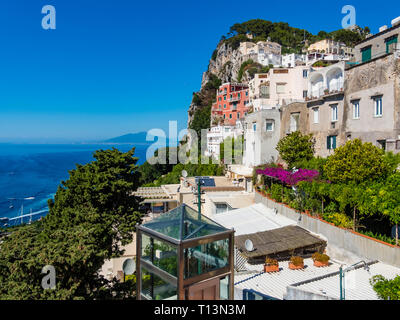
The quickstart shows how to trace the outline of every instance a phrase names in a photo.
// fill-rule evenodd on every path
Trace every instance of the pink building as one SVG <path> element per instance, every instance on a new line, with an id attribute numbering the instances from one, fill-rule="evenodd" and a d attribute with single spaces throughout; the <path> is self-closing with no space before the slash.
<path id="1" fill-rule="evenodd" d="M 249 97 L 248 86 L 244 84 L 232 83 L 227 83 L 220 86 L 217 92 L 217 97 L 216 101 L 212 106 L 211 112 L 214 118 L 220 118 L 222 122 L 226 125 L 235 125 L 236 121 L 243 118 L 247 115 L 249 102 Z"/>

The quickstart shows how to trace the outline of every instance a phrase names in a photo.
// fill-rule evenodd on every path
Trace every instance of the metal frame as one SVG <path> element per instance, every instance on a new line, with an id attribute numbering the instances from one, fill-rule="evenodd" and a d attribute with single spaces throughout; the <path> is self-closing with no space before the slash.
<path id="1" fill-rule="evenodd" d="M 210 279 L 221 278 L 229 275 L 229 300 L 234 300 L 234 229 L 215 234 L 192 239 L 182 240 L 180 241 L 143 226 L 137 224 L 136 229 L 137 238 L 136 236 L 136 261 L 137 269 L 136 273 L 137 285 L 137 299 L 141 300 L 146 298 L 142 296 L 142 285 L 141 268 L 142 266 L 163 278 L 167 278 L 171 283 L 176 281 L 177 291 L 177 296 L 178 300 L 186 300 L 186 291 L 191 285 Z M 228 266 L 214 270 L 186 279 L 184 279 L 184 249 L 185 249 L 224 239 L 228 239 L 229 247 Z M 178 265 L 177 272 L 177 278 L 160 269 L 145 260 L 142 260 L 141 252 L 142 240 L 142 233 L 154 238 L 157 238 L 177 247 L 177 261 Z"/>

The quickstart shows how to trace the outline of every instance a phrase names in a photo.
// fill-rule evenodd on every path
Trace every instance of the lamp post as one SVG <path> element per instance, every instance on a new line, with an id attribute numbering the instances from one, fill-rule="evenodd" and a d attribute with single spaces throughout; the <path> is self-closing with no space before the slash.
<path id="1" fill-rule="evenodd" d="M 367 263 L 363 260 L 362 260 L 344 269 L 343 270 L 343 265 L 341 265 L 339 270 L 340 288 L 340 300 L 345 300 L 345 273 L 348 271 L 355 269 L 357 265 L 364 264 L 364 269 L 369 272 L 369 267 Z"/>

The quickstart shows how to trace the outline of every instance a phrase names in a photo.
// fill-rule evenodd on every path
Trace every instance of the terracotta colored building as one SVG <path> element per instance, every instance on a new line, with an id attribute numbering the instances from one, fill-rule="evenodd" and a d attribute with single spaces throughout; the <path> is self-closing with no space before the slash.
<path id="1" fill-rule="evenodd" d="M 212 109 L 211 111 L 214 119 L 218 119 L 218 122 L 222 122 L 226 125 L 235 125 L 236 121 L 243 118 L 247 115 L 249 102 L 249 95 L 248 86 L 244 84 L 232 83 L 227 83 L 220 86 L 218 90 L 217 95 L 216 102 L 212 105 Z"/>

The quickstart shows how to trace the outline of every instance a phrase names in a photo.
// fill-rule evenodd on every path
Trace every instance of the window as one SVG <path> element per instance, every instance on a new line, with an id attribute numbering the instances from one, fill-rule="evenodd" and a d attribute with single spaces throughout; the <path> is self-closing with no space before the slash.
<path id="1" fill-rule="evenodd" d="M 397 43 L 397 39 L 398 37 L 399 36 L 395 35 L 391 37 L 390 37 L 386 39 L 385 38 L 386 46 L 386 53 L 394 52 L 390 50 L 394 50 L 392 49 L 391 49 L 393 45 Z"/>
<path id="2" fill-rule="evenodd" d="M 237 117 L 239 120 L 240 116 L 240 112 L 237 112 Z"/>
<path id="3" fill-rule="evenodd" d="M 225 94 L 224 99 L 226 102 L 226 96 Z"/>
<path id="4" fill-rule="evenodd" d="M 276 86 L 276 92 L 277 94 L 281 94 L 285 93 L 285 88 L 286 84 L 284 83 L 278 83 Z"/>
<path id="5" fill-rule="evenodd" d="M 216 212 L 215 213 L 217 214 L 226 212 L 233 209 L 232 208 L 231 206 L 230 206 L 226 203 L 217 203 L 215 204 L 216 208 Z"/>
<path id="6" fill-rule="evenodd" d="M 269 99 L 269 86 L 263 85 L 261 86 L 260 87 L 260 98 L 264 98 Z"/>
<path id="7" fill-rule="evenodd" d="M 240 95 L 241 96 L 239 92 L 238 94 L 238 99 L 240 99 Z"/>
<path id="8" fill-rule="evenodd" d="M 299 121 L 300 113 L 293 113 L 291 114 L 290 123 L 290 132 L 294 132 L 298 130 L 299 128 Z"/>
<path id="9" fill-rule="evenodd" d="M 248 96 L 248 91 L 247 92 L 246 90 L 245 95 Z"/>
<path id="10" fill-rule="evenodd" d="M 229 117 L 231 120 L 232 118 L 232 114 L 230 112 Z"/>
<path id="11" fill-rule="evenodd" d="M 303 98 L 306 98 L 308 94 L 308 91 L 307 90 L 303 90 Z"/>
<path id="12" fill-rule="evenodd" d="M 307 78 L 308 74 L 308 70 L 303 70 L 303 78 Z"/>
<path id="13" fill-rule="evenodd" d="M 370 60 L 371 60 L 371 46 L 369 46 L 361 49 L 362 57 L 362 62 L 366 62 Z"/>
<path id="14" fill-rule="evenodd" d="M 272 120 L 266 120 L 266 131 L 273 131 L 274 129 L 274 121 Z"/>
<path id="15" fill-rule="evenodd" d="M 377 117 L 381 117 L 382 115 L 382 96 L 379 96 L 374 98 L 374 116 Z"/>
<path id="16" fill-rule="evenodd" d="M 319 108 L 313 108 L 313 119 L 314 123 L 319 123 Z"/>
<path id="17" fill-rule="evenodd" d="M 331 121 L 337 121 L 338 119 L 338 110 L 337 105 L 333 105 L 332 104 L 331 109 L 332 114 Z"/>
<path id="18" fill-rule="evenodd" d="M 226 104 L 224 104 L 224 109 L 226 109 Z"/>
<path id="19" fill-rule="evenodd" d="M 336 136 L 327 136 L 327 149 L 329 150 L 336 149 Z"/>
<path id="20" fill-rule="evenodd" d="M 360 118 L 359 101 L 360 100 L 357 100 L 352 102 L 353 106 L 353 119 L 358 119 Z"/>

